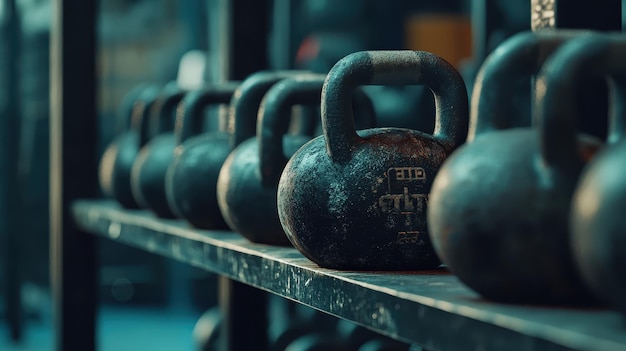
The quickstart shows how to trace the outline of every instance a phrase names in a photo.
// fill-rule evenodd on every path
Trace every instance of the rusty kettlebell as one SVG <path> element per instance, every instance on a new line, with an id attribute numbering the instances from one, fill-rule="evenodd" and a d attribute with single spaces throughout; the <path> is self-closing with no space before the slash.
<path id="1" fill-rule="evenodd" d="M 160 87 L 156 85 L 149 85 L 146 87 L 139 87 L 140 92 L 134 91 L 129 94 L 124 100 L 123 105 L 131 111 L 123 112 L 130 114 L 130 124 L 127 130 L 121 133 L 112 140 L 105 150 L 100 160 L 98 174 L 100 187 L 105 195 L 113 198 L 125 208 L 134 209 L 139 207 L 131 191 L 131 168 L 140 150 L 139 139 L 140 130 L 143 119 L 148 119 L 148 114 L 159 95 Z"/>
<path id="2" fill-rule="evenodd" d="M 291 110 L 294 105 L 319 105 L 324 81 L 326 76 L 321 74 L 304 74 L 285 79 L 277 83 L 267 91 L 259 109 L 257 123 L 257 136 L 245 140 L 232 151 L 222 167 L 218 180 L 218 202 L 222 213 L 230 228 L 253 242 L 276 245 L 290 245 L 289 241 L 285 235 L 279 220 L 276 202 L 276 191 L 281 172 L 290 157 L 305 143 L 311 139 L 311 135 L 297 134 L 285 134 L 291 115 Z M 375 117 L 370 99 L 359 89 L 355 97 L 356 108 L 364 110 L 362 116 L 367 116 L 368 127 L 375 127 Z M 241 113 L 234 118 L 242 118 Z"/>
<path id="3" fill-rule="evenodd" d="M 592 74 L 598 76 L 607 75 L 611 77 L 611 88 L 613 96 L 610 124 L 609 145 L 590 162 L 583 173 L 573 199 L 572 209 L 570 215 L 571 241 L 575 262 L 587 286 L 600 298 L 622 313 L 626 315 L 626 241 L 626 223 L 623 218 L 626 205 L 626 179 L 623 174 L 626 167 L 626 142 L 624 138 L 626 115 L 624 107 L 626 100 L 626 38 L 622 35 L 612 37 L 600 35 L 571 43 L 570 55 L 562 60 L 560 77 Z M 560 108 L 571 108 L 571 104 Z"/>
<path id="4" fill-rule="evenodd" d="M 166 85 L 153 108 L 154 110 L 149 121 L 144 121 L 152 130 L 141 129 L 139 136 L 140 151 L 131 169 L 131 189 L 140 206 L 150 210 L 160 217 L 167 218 L 174 218 L 175 216 L 168 203 L 165 192 L 165 177 L 167 169 L 172 159 L 175 146 L 175 140 L 173 132 L 173 122 L 176 108 L 187 92 L 174 82 Z"/>
<path id="5" fill-rule="evenodd" d="M 600 145 L 600 141 L 583 136 L 576 137 L 575 124 L 579 111 L 574 108 L 562 109 L 565 105 L 576 105 L 576 98 L 565 99 L 556 83 L 554 69 L 560 63 L 548 58 L 536 80 L 535 108 L 533 112 L 535 127 L 500 129 L 509 127 L 509 82 L 522 76 L 530 77 L 544 58 L 543 54 L 573 36 L 557 32 L 516 34 L 497 48 L 485 61 L 476 79 L 471 116 L 472 128 L 466 145 L 458 149 L 445 163 L 433 183 L 428 211 L 428 223 L 433 243 L 440 258 L 465 284 L 488 299 L 515 303 L 574 304 L 590 302 L 590 297 L 574 268 L 568 244 L 567 218 L 572 192 L 584 163 Z M 578 82 L 570 80 L 565 83 L 574 88 Z"/>
<path id="6" fill-rule="evenodd" d="M 368 51 L 350 54 L 339 61 L 329 72 L 322 91 L 321 108 L 324 135 L 312 140 L 295 153 L 284 169 L 279 182 L 277 201 L 280 220 L 289 239 L 298 250 L 321 267 L 340 269 L 379 270 L 401 270 L 436 268 L 440 263 L 430 243 L 426 225 L 426 206 L 431 183 L 440 166 L 451 152 L 463 142 L 467 132 L 468 114 L 467 91 L 459 74 L 449 63 L 432 53 L 416 51 Z M 436 102 L 436 127 L 433 136 L 414 130 L 395 128 L 375 128 L 356 132 L 351 102 L 351 94 L 358 86 L 371 84 L 391 84 L 424 85 L 432 89 Z"/>
<path id="7" fill-rule="evenodd" d="M 174 157 L 167 170 L 165 183 L 167 200 L 174 213 L 187 221 L 194 227 L 206 229 L 226 229 L 226 225 L 219 213 L 215 192 L 215 183 L 210 180 L 216 178 L 219 171 L 213 164 L 221 162 L 226 156 L 228 151 L 223 146 L 228 139 L 223 121 L 219 122 L 220 130 L 203 133 L 204 111 L 210 105 L 229 103 L 240 82 L 229 82 L 222 84 L 214 85 L 190 93 L 183 99 L 181 107 L 177 114 L 175 134 L 177 146 L 174 151 Z M 217 140 L 223 140 L 222 144 Z"/>

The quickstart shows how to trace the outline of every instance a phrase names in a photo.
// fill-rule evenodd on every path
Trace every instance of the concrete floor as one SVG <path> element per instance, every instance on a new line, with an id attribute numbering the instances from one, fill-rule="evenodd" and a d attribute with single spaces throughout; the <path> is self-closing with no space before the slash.
<path id="1" fill-rule="evenodd" d="M 98 351 L 137 351 L 142 350 L 159 351 L 172 350 L 191 351 L 195 350 L 192 335 L 193 328 L 201 313 L 185 312 L 151 308 L 101 306 L 99 314 L 98 340 L 99 344 Z M 52 326 L 50 318 L 46 316 L 39 320 L 31 320 L 26 323 L 24 339 L 21 344 L 11 344 L 8 335 L 8 329 L 5 320 L 0 319 L 0 351 L 53 351 L 52 340 Z"/>

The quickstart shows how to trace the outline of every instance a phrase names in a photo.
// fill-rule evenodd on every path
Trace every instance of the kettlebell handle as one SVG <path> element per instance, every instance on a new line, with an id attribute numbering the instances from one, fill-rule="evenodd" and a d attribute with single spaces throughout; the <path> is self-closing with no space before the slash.
<path id="1" fill-rule="evenodd" d="M 428 52 L 402 50 L 404 51 L 364 51 L 351 54 L 338 61 L 328 74 L 322 91 L 321 102 L 322 125 L 327 144 L 327 151 L 332 160 L 339 162 L 347 162 L 351 157 L 352 149 L 362 140 L 356 133 L 350 94 L 360 85 L 424 85 L 431 89 L 435 98 L 436 116 L 433 138 L 451 151 L 464 142 L 467 132 L 468 118 L 468 105 L 467 90 L 462 78 L 453 66 L 439 56 Z"/>
<path id="2" fill-rule="evenodd" d="M 159 98 L 160 86 L 155 84 L 156 85 L 151 85 L 142 92 L 137 100 L 133 105 L 133 109 L 131 117 L 131 129 L 137 133 L 140 140 L 142 137 L 146 138 L 149 133 L 149 125 L 150 115 L 153 109 L 153 106 Z M 139 141 L 140 145 L 141 141 Z"/>
<path id="3" fill-rule="evenodd" d="M 139 139 L 140 147 L 146 145 L 150 138 L 161 133 L 171 130 L 173 126 L 174 113 L 178 104 L 184 97 L 187 91 L 172 82 L 166 85 L 156 100 L 149 109 L 149 118 L 142 118 L 142 124 L 145 124 L 140 128 Z"/>
<path id="4" fill-rule="evenodd" d="M 258 113 L 257 129 L 261 179 L 263 186 L 276 186 L 280 178 L 282 171 L 288 160 L 284 155 L 283 139 L 286 129 L 282 127 L 289 123 L 291 115 L 291 108 L 295 105 L 319 105 L 321 97 L 321 92 L 326 78 L 326 74 L 313 74 L 298 77 L 288 78 L 276 83 L 265 95 Z M 353 95 L 353 103 L 360 108 L 366 127 L 371 128 L 376 126 L 376 117 L 373 105 L 369 97 L 360 89 L 356 89 Z"/>
<path id="5" fill-rule="evenodd" d="M 626 36 L 595 33 L 591 33 L 564 44 L 555 54 L 550 57 L 543 67 L 537 78 L 535 115 L 539 126 L 540 149 L 541 157 L 547 166 L 562 171 L 579 170 L 582 166 L 582 160 L 577 151 L 576 123 L 578 112 L 576 95 L 577 89 L 585 78 L 604 77 L 618 77 L 613 84 L 621 84 L 626 76 Z M 625 123 L 624 107 L 618 104 L 617 108 L 611 109 L 609 118 L 611 130 L 609 134 L 613 137 L 623 135 Z M 612 90 L 613 97 L 620 93 L 622 98 L 624 90 L 622 86 L 616 91 Z"/>
<path id="6" fill-rule="evenodd" d="M 300 74 L 311 74 L 307 71 L 285 70 L 282 71 L 263 71 L 257 72 L 247 77 L 238 88 L 231 100 L 228 121 L 228 131 L 230 134 L 230 149 L 232 150 L 242 142 L 256 135 L 256 120 L 259 107 L 262 100 L 266 92 L 278 81 Z"/>
<path id="7" fill-rule="evenodd" d="M 122 133 L 131 128 L 132 128 L 133 124 L 132 120 L 135 113 L 136 107 L 141 98 L 142 94 L 145 90 L 149 88 L 149 85 L 145 83 L 136 86 L 126 93 L 123 98 L 119 111 L 119 115 L 120 117 L 117 123 L 117 127 L 116 127 L 118 134 Z"/>
<path id="8" fill-rule="evenodd" d="M 188 93 L 181 102 L 176 112 L 175 131 L 176 144 L 179 145 L 189 138 L 201 132 L 204 120 L 204 111 L 209 106 L 217 104 L 228 104 L 237 88 L 242 83 L 237 81 L 233 81 L 224 83 L 213 85 Z"/>
<path id="9" fill-rule="evenodd" d="M 549 55 L 564 42 L 586 32 L 574 30 L 561 30 L 557 31 L 522 32 L 514 35 L 496 48 L 486 59 L 480 69 L 473 86 L 469 129 L 467 138 L 470 143 L 477 135 L 490 131 L 508 128 L 510 124 L 510 114 L 515 108 L 512 104 L 516 91 L 516 83 L 522 80 L 530 81 L 530 77 L 534 76 L 541 67 Z M 497 92 L 490 87 L 498 87 Z"/>

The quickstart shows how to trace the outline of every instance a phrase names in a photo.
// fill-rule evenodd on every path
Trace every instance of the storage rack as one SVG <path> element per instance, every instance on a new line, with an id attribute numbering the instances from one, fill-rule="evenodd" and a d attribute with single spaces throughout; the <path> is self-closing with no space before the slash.
<path id="1" fill-rule="evenodd" d="M 96 174 L 96 40 L 97 2 L 81 0 L 56 0 L 52 33 L 51 72 L 51 256 L 57 350 L 94 350 L 96 343 L 97 280 L 96 235 L 176 259 L 220 274 L 220 306 L 224 315 L 223 339 L 225 350 L 262 350 L 266 342 L 264 330 L 267 324 L 265 290 L 367 327 L 386 335 L 422 346 L 429 350 L 623 350 L 626 346 L 626 334 L 619 316 L 609 310 L 507 305 L 484 301 L 445 271 L 411 272 L 350 272 L 322 269 L 313 264 L 292 248 L 280 248 L 250 243 L 234 233 L 219 231 L 204 231 L 192 229 L 180 221 L 158 219 L 145 211 L 123 210 L 110 201 L 94 199 L 97 193 Z M 227 38 L 232 45 L 230 52 L 236 57 L 238 51 L 245 52 L 245 61 L 230 61 L 230 74 L 226 78 L 238 79 L 263 67 L 266 43 L 265 31 L 259 30 L 252 33 L 232 32 Z M 247 5 L 268 3 L 255 0 L 230 1 L 232 22 L 251 20 Z M 259 50 L 251 51 L 242 46 L 251 41 Z"/>

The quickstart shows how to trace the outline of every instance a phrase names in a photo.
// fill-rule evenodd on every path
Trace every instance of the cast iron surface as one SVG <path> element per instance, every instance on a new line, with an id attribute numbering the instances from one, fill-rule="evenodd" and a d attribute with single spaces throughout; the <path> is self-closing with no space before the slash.
<path id="1" fill-rule="evenodd" d="M 397 339 L 421 345 L 431 350 L 508 350 L 512 351 L 553 350 L 623 350 L 626 346 L 625 326 L 617 313 L 600 309 L 575 309 L 559 307 L 508 305 L 485 301 L 444 270 L 387 272 L 340 271 L 320 268 L 304 257 L 294 248 L 278 247 L 252 243 L 238 234 L 226 231 L 210 231 L 194 229 L 182 221 L 157 218 L 146 210 L 125 210 L 111 200 L 82 200 L 74 203 L 72 209 L 74 220 L 85 231 L 151 252 L 173 258 L 299 302 L 333 315 L 347 319 Z"/>
<path id="2" fill-rule="evenodd" d="M 430 187 L 437 171 L 448 155 L 466 139 L 468 116 L 467 90 L 459 74 L 450 64 L 434 54 L 416 51 L 370 51 L 351 54 L 339 61 L 328 74 L 322 93 L 321 104 L 324 135 L 314 139 L 297 151 L 286 165 L 279 182 L 277 197 L 279 216 L 286 234 L 295 247 L 315 263 L 327 268 L 396 270 L 433 268 L 439 266 L 439 261 L 431 245 L 426 226 L 426 210 Z M 424 85 L 432 89 L 436 102 L 436 127 L 432 136 L 418 131 L 396 128 L 375 128 L 356 132 L 351 101 L 352 92 L 359 86 L 378 84 Z M 417 119 L 425 116 L 410 116 Z"/>
<path id="3" fill-rule="evenodd" d="M 617 104 L 619 109 L 611 122 L 611 144 L 588 165 L 574 194 L 570 223 L 572 234 L 572 246 L 577 265 L 587 285 L 600 297 L 626 315 L 626 221 L 624 221 L 624 210 L 626 206 L 626 179 L 623 174 L 626 167 L 626 144 L 623 138 L 626 119 L 623 108 L 626 71 L 626 37 L 609 38 L 597 36 L 571 43 L 570 59 L 560 67 L 563 76 L 586 74 L 590 71 L 612 75 L 614 80 L 613 90 L 620 92 L 614 95 L 621 103 Z"/>
<path id="4" fill-rule="evenodd" d="M 203 125 L 205 114 L 205 109 L 209 106 L 217 104 L 228 104 L 240 82 L 230 82 L 191 92 L 182 100 L 182 108 L 177 115 L 175 132 L 176 146 L 173 159 L 167 170 L 165 181 L 165 189 L 168 202 L 173 211 L 178 217 L 183 218 L 196 227 L 207 229 L 225 229 L 226 225 L 219 211 L 217 203 L 215 181 L 219 172 L 219 166 L 228 155 L 228 136 L 223 130 L 204 132 Z"/>
<path id="5" fill-rule="evenodd" d="M 495 300 L 520 303 L 573 304 L 592 304 L 594 300 L 582 283 L 574 267 L 569 248 L 567 222 L 571 196 L 584 163 L 599 145 L 598 141 L 581 138 L 577 146 L 575 128 L 578 108 L 560 108 L 565 105 L 576 106 L 577 100 L 572 96 L 559 95 L 551 82 L 555 75 L 537 78 L 536 110 L 534 116 L 538 127 L 494 130 L 506 125 L 511 107 L 506 105 L 509 76 L 520 73 L 520 67 L 534 66 L 538 61 L 537 41 L 532 39 L 533 34 L 522 34 L 508 40 L 491 54 L 481 69 L 474 89 L 471 121 L 475 135 L 468 136 L 469 142 L 454 152 L 441 169 L 433 184 L 428 211 L 428 224 L 433 242 L 439 256 L 462 281 L 485 297 Z M 570 80 L 567 85 L 578 88 L 580 81 Z M 558 31 L 548 35 L 559 36 Z M 520 48 L 512 51 L 512 45 Z M 579 147 L 585 152 L 577 152 Z"/>

